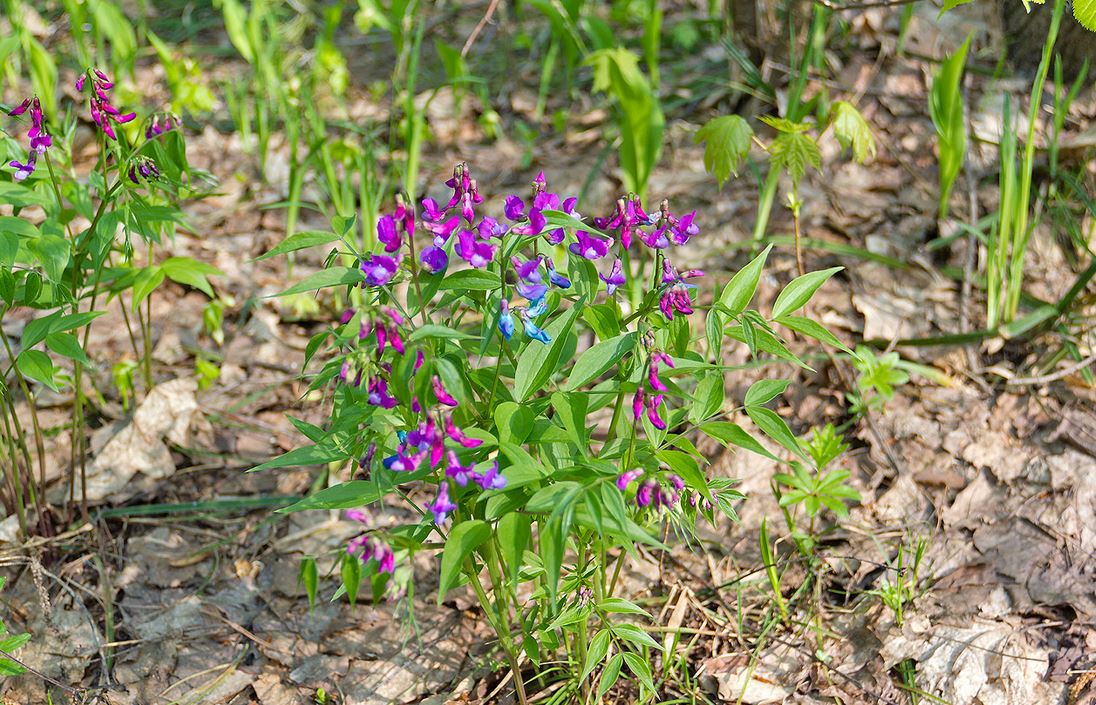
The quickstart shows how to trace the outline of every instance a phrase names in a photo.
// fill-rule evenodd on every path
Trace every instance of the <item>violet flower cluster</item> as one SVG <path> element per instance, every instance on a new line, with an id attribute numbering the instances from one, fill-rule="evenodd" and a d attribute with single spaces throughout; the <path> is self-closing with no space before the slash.
<path id="1" fill-rule="evenodd" d="M 114 87 L 114 83 L 100 69 L 93 69 L 90 75 L 91 95 L 90 102 L 90 109 L 92 120 L 103 132 L 109 139 L 116 140 L 117 136 L 114 129 L 114 125 L 127 123 L 136 118 L 136 112 L 121 113 L 111 102 L 108 92 Z M 80 76 L 75 83 L 75 89 L 82 93 L 89 80 L 89 74 L 85 73 Z"/>
<path id="2" fill-rule="evenodd" d="M 393 574 L 395 569 L 395 558 L 394 553 L 389 545 L 380 539 L 367 533 L 363 533 L 348 542 L 346 549 L 348 554 L 360 558 L 364 563 L 372 559 L 377 562 L 377 572 Z M 343 515 L 349 520 L 359 522 L 367 527 L 369 523 L 369 517 L 362 510 L 347 510 Z"/>
<path id="3" fill-rule="evenodd" d="M 52 139 L 45 128 L 45 119 L 38 96 L 26 99 L 8 113 L 13 117 L 19 117 L 30 110 L 31 127 L 27 134 L 30 142 L 30 148 L 26 162 L 22 163 L 17 160 L 13 160 L 8 164 L 15 169 L 13 177 L 16 181 L 22 181 L 31 175 L 35 170 L 38 157 L 46 151 L 52 144 Z"/>

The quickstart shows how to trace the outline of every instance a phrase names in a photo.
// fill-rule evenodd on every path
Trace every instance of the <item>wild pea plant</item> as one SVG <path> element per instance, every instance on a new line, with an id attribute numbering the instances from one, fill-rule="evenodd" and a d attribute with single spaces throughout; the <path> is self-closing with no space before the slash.
<path id="1" fill-rule="evenodd" d="M 95 362 L 87 351 L 91 326 L 111 300 L 118 299 L 135 356 L 119 381 L 123 397 L 134 387 L 132 375 L 140 368 L 146 391 L 152 384 L 150 295 L 166 278 L 213 294 L 207 277 L 218 270 L 189 258 L 175 257 L 156 262 L 154 249 L 183 221 L 178 201 L 196 193 L 194 176 L 187 164 L 179 120 L 171 114 L 154 113 L 138 121 L 136 113 L 117 107 L 112 80 L 101 70 L 87 70 L 74 84 L 86 106 L 79 111 L 90 117 L 100 152 L 89 174 L 80 177 L 68 149 L 76 129 L 76 117 L 70 113 L 63 122 L 48 114 L 40 96 L 28 97 L 7 111 L 1 148 L 6 154 L 0 182 L 0 201 L 12 207 L 12 215 L 0 216 L 0 320 L 16 315 L 27 321 L 17 344 L 1 334 L 5 358 L 0 376 L 0 463 L 5 470 L 0 500 L 17 517 L 22 534 L 51 535 L 57 523 L 46 497 L 45 429 L 39 421 L 36 402 L 40 386 L 58 392 L 71 389 L 72 407 L 68 487 L 69 510 L 75 498 L 85 499 L 86 428 L 95 420 L 88 417 L 89 400 L 99 395 Z M 138 266 L 135 239 L 147 245 L 147 265 Z M 25 141 L 8 136 L 25 132 Z"/>
<path id="2" fill-rule="evenodd" d="M 347 474 L 286 510 L 343 509 L 363 527 L 341 561 L 342 590 L 353 602 L 366 579 L 374 599 L 413 591 L 411 556 L 422 551 L 440 551 L 437 598 L 466 583 L 475 594 L 513 672 L 518 701 L 528 702 L 520 663 L 526 657 L 541 678 L 563 662 L 564 692 L 585 702 L 604 692 L 629 671 L 646 697 L 657 690 L 649 659 L 661 647 L 636 622 L 651 616 L 619 594 L 621 567 L 643 547 L 665 551 L 671 533 L 689 535 L 698 519 L 715 523 L 717 514 L 735 517 L 733 504 L 743 498 L 729 478 L 709 477 L 694 441 L 700 435 L 775 457 L 729 416 L 743 410 L 766 435 L 797 456 L 808 458 L 784 420 L 765 405 L 783 391 L 787 382 L 759 381 L 736 409 L 725 404 L 723 345 L 728 336 L 758 353 L 803 365 L 779 338 L 778 325 L 815 337 L 833 337 L 797 312 L 836 270 L 810 273 L 787 284 L 768 317 L 749 308 L 769 249 L 735 275 L 712 304 L 701 305 L 695 284 L 705 273 L 690 267 L 683 246 L 700 233 L 697 213 L 676 214 L 665 201 L 649 211 L 634 194 L 620 198 L 609 216 L 584 219 L 575 200 L 549 191 L 542 173 L 527 194 L 508 195 L 499 218 L 483 213 L 484 197 L 466 164 L 453 171 L 448 200 L 422 199 L 419 211 L 404 197 L 376 223 L 376 248 L 360 252 L 349 236 L 354 220 L 338 218 L 332 233 L 297 233 L 273 249 L 276 254 L 332 242 L 326 268 L 287 289 L 283 295 L 334 287 L 354 304 L 307 345 L 306 366 L 312 366 L 312 389 L 326 389 L 331 417 L 325 428 L 293 421 L 311 442 L 255 469 L 327 464 Z M 318 581 L 314 561 L 307 560 L 301 574 L 312 598 Z"/>

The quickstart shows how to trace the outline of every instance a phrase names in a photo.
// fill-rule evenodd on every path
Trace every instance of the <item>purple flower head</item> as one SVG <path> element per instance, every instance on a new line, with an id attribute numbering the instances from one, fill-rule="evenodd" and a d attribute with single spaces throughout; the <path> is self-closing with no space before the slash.
<path id="1" fill-rule="evenodd" d="M 620 258 L 617 258 L 614 263 L 608 276 L 599 273 L 599 278 L 606 284 L 606 288 L 608 295 L 612 296 L 618 288 L 626 283 L 626 279 L 622 269 L 622 262 Z"/>
<path id="2" fill-rule="evenodd" d="M 464 434 L 462 430 L 456 427 L 451 415 L 446 415 L 445 420 L 445 427 L 446 435 L 452 440 L 465 448 L 474 448 L 482 445 L 482 440 L 470 438 Z"/>
<path id="3" fill-rule="evenodd" d="M 110 102 L 110 98 L 106 93 L 115 86 L 102 71 L 95 69 L 91 84 L 90 112 L 93 120 L 108 138 L 116 140 L 116 134 L 112 125 L 127 123 L 135 119 L 136 113 L 131 112 L 123 114 Z M 86 82 L 87 74 L 83 74 L 76 82 L 77 91 L 83 92 Z"/>
<path id="4" fill-rule="evenodd" d="M 341 325 L 345 325 L 350 322 L 355 314 L 355 309 L 349 308 L 343 311 L 340 315 L 339 321 Z"/>
<path id="5" fill-rule="evenodd" d="M 659 406 L 661 405 L 664 395 L 663 394 L 653 395 L 647 400 L 647 418 L 656 429 L 663 430 L 667 428 L 666 424 L 659 414 Z"/>
<path id="6" fill-rule="evenodd" d="M 432 198 L 427 197 L 423 199 L 421 203 L 423 210 L 423 214 L 424 220 L 431 222 L 438 222 L 444 217 L 446 210 L 439 207 L 436 201 Z"/>
<path id="7" fill-rule="evenodd" d="M 667 289 L 660 299 L 659 304 L 660 310 L 667 320 L 673 320 L 674 311 L 689 316 L 693 312 L 687 286 L 679 282 Z"/>
<path id="8" fill-rule="evenodd" d="M 664 392 L 668 391 L 668 389 L 659 376 L 659 368 L 658 361 L 652 358 L 648 372 L 648 381 L 652 389 L 656 391 Z"/>
<path id="9" fill-rule="evenodd" d="M 510 221 L 518 221 L 523 220 L 525 216 L 524 212 L 525 204 L 519 196 L 515 195 L 510 195 L 505 198 L 504 214 Z"/>
<path id="10" fill-rule="evenodd" d="M 429 510 L 433 513 L 435 524 L 440 525 L 444 524 L 449 513 L 457 509 L 457 505 L 450 501 L 448 482 L 441 482 L 439 486 L 436 498 L 429 506 Z"/>
<path id="11" fill-rule="evenodd" d="M 373 461 L 377 448 L 376 443 L 370 443 L 365 454 L 359 459 L 359 469 L 367 478 L 370 473 Z"/>
<path id="12" fill-rule="evenodd" d="M 493 258 L 497 247 L 488 242 L 478 240 L 473 232 L 469 230 L 463 229 L 458 234 L 458 241 L 454 251 L 474 268 L 485 268 Z"/>
<path id="13" fill-rule="evenodd" d="M 361 262 L 361 269 L 365 275 L 364 286 L 385 286 L 394 276 L 399 265 L 395 258 L 382 255 L 371 255 Z"/>
<path id="14" fill-rule="evenodd" d="M 666 477 L 671 483 L 674 488 L 679 491 L 683 490 L 685 488 L 685 484 L 682 478 L 675 474 L 670 474 Z"/>
<path id="15" fill-rule="evenodd" d="M 349 509 L 344 512 L 344 518 L 350 521 L 355 521 L 361 523 L 369 523 L 369 516 L 365 511 L 358 509 Z"/>
<path id="16" fill-rule="evenodd" d="M 393 408 L 399 403 L 389 392 L 387 381 L 382 377 L 378 377 L 371 378 L 368 388 L 368 392 L 367 403 L 373 406 L 378 406 L 382 408 L 389 409 Z"/>
<path id="17" fill-rule="evenodd" d="M 383 215 L 378 220 L 376 229 L 377 233 L 378 241 L 384 245 L 385 252 L 389 253 L 393 253 L 399 250 L 402 244 L 402 236 L 397 227 L 396 219 L 390 215 Z"/>
<path id="18" fill-rule="evenodd" d="M 509 309 L 509 304 L 505 298 L 500 301 L 500 316 L 498 324 L 499 330 L 506 340 L 510 340 L 513 334 L 515 327 L 515 323 L 512 315 Z"/>
<path id="19" fill-rule="evenodd" d="M 13 160 L 8 164 L 15 169 L 13 177 L 16 181 L 21 181 L 27 178 L 35 171 L 36 167 L 38 152 L 32 150 L 28 155 L 26 163 L 22 163 L 17 160 Z"/>
<path id="20" fill-rule="evenodd" d="M 25 98 L 20 104 L 8 112 L 9 116 L 16 117 L 22 115 L 32 105 L 32 98 Z"/>
<path id="21" fill-rule="evenodd" d="M 610 244 L 610 241 L 594 236 L 583 230 L 578 230 L 576 233 L 576 242 L 571 243 L 569 247 L 570 252 L 580 257 L 590 260 L 595 260 L 607 255 Z"/>
<path id="22" fill-rule="evenodd" d="M 460 223 L 460 219 L 457 215 L 444 220 L 432 221 L 425 224 L 427 230 L 435 235 L 433 241 L 435 246 L 441 247 L 447 242 L 452 233 L 456 230 Z"/>
<path id="23" fill-rule="evenodd" d="M 658 488 L 658 482 L 652 478 L 647 480 L 640 485 L 636 495 L 636 502 L 639 507 L 645 508 L 651 505 L 655 498 L 655 494 Z"/>
<path id="24" fill-rule="evenodd" d="M 616 212 L 608 218 L 595 218 L 594 223 L 597 228 L 608 231 L 617 230 L 621 244 L 624 249 L 630 248 L 632 237 L 641 226 L 650 225 L 650 217 L 644 212 L 637 196 L 626 199 L 618 199 Z"/>
<path id="25" fill-rule="evenodd" d="M 506 232 L 506 228 L 501 225 L 497 220 L 488 216 L 484 216 L 476 227 L 477 233 L 481 239 L 486 240 L 493 237 L 498 239 Z"/>
<path id="26" fill-rule="evenodd" d="M 699 229 L 693 222 L 697 212 L 694 210 L 672 223 L 671 241 L 678 246 L 686 244 L 691 237 L 699 233 Z"/>
<path id="27" fill-rule="evenodd" d="M 398 472 L 413 472 L 417 470 L 429 451 L 424 450 L 408 455 L 406 449 L 401 447 L 397 454 L 384 459 L 381 463 L 388 469 Z"/>
<path id="28" fill-rule="evenodd" d="M 152 160 L 146 158 L 140 157 L 135 162 L 129 170 L 128 175 L 131 181 L 135 184 L 139 184 L 141 180 L 149 181 L 159 178 L 160 174 L 155 164 Z"/>
<path id="29" fill-rule="evenodd" d="M 160 135 L 176 129 L 181 125 L 181 120 L 176 116 L 169 113 L 161 113 L 159 114 L 154 114 L 145 132 L 146 139 L 150 140 Z"/>
<path id="30" fill-rule="evenodd" d="M 417 373 L 424 363 L 424 352 L 420 349 L 416 351 L 416 356 L 415 361 L 413 365 L 413 369 L 412 374 Z"/>
<path id="31" fill-rule="evenodd" d="M 505 488 L 507 484 L 506 478 L 500 474 L 497 460 L 481 474 L 479 473 L 474 474 L 474 478 L 478 485 L 484 490 L 500 490 Z"/>
<path id="32" fill-rule="evenodd" d="M 616 481 L 616 485 L 620 491 L 625 491 L 631 483 L 643 475 L 643 471 L 639 469 L 632 469 L 621 474 Z"/>
<path id="33" fill-rule="evenodd" d="M 540 261 L 536 258 L 523 262 L 516 256 L 511 260 L 519 280 L 516 287 L 519 294 L 527 299 L 532 300 L 542 298 L 547 291 L 547 285 L 542 284 L 543 279 L 540 269 Z"/>
<path id="34" fill-rule="evenodd" d="M 542 284 L 531 284 L 524 281 L 519 281 L 516 286 L 517 292 L 526 299 L 533 300 L 537 300 L 543 298 L 547 292 L 549 286 Z"/>
<path id="35" fill-rule="evenodd" d="M 472 466 L 462 466 L 456 454 L 452 449 L 447 452 L 447 460 L 446 477 L 454 480 L 461 487 L 467 486 L 468 482 L 474 475 Z"/>
<path id="36" fill-rule="evenodd" d="M 457 400 L 451 396 L 444 386 L 439 376 L 434 375 L 432 379 L 432 387 L 436 398 L 439 403 L 455 408 L 458 404 Z"/>
<path id="37" fill-rule="evenodd" d="M 554 286 L 565 289 L 571 287 L 571 281 L 565 276 L 558 273 L 551 257 L 545 256 L 541 256 L 548 270 L 549 282 Z"/>
<path id="38" fill-rule="evenodd" d="M 446 271 L 448 264 L 448 256 L 444 249 L 435 245 L 425 247 L 420 255 L 420 261 L 426 271 L 431 274 L 436 274 Z"/>
<path id="39" fill-rule="evenodd" d="M 670 246 L 670 241 L 666 234 L 668 227 L 661 227 L 649 233 L 643 230 L 637 230 L 636 232 L 640 240 L 649 247 L 655 249 L 664 249 Z"/>
<path id="40" fill-rule="evenodd" d="M 641 386 L 637 390 L 633 399 L 632 408 L 633 416 L 637 419 L 642 416 L 646 408 L 646 397 L 645 392 Z"/>

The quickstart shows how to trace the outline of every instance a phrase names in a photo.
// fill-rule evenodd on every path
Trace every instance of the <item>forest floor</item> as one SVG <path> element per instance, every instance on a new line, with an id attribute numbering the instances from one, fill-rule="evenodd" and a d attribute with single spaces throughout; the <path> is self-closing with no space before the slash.
<path id="1" fill-rule="evenodd" d="M 436 576 L 431 557 L 419 556 L 414 599 L 353 606 L 323 599 L 310 611 L 297 571 L 302 555 L 321 555 L 321 579 L 356 526 L 333 512 L 277 514 L 246 502 L 307 493 L 315 470 L 244 471 L 303 442 L 284 414 L 321 424 L 321 408 L 299 375 L 306 340 L 338 314 L 327 301 L 287 303 L 267 297 L 285 287 L 285 260 L 252 260 L 284 238 L 284 212 L 260 207 L 286 198 L 285 147 L 273 145 L 264 177 L 236 135 L 208 128 L 188 136 L 190 160 L 220 177 L 220 194 L 187 206 L 190 227 L 168 250 L 211 263 L 226 273 L 214 285 L 238 304 L 226 314 L 221 378 L 202 392 L 192 380 L 193 351 L 215 347 L 202 331 L 203 296 L 172 285 L 153 299 L 157 387 L 129 415 L 108 395 L 94 439 L 88 491 L 99 516 L 93 527 L 27 551 L 13 548 L 0 555 L 10 582 L 1 595 L 8 628 L 34 634 L 19 658 L 63 685 L 91 689 L 107 703 L 258 703 L 265 705 L 311 702 L 319 687 L 346 703 L 509 703 L 505 678 L 491 672 L 488 633 L 468 595 L 456 590 L 441 607 L 427 599 Z M 862 500 L 825 538 L 825 573 L 818 620 L 759 639 L 739 624 L 757 624 L 768 604 L 757 539 L 760 522 L 783 526 L 768 484 L 778 467 L 760 456 L 712 449 L 710 473 L 742 479 L 741 521 L 704 532 L 701 550 L 679 545 L 668 559 L 646 554 L 626 571 L 625 589 L 666 623 L 694 630 L 681 648 L 712 702 L 905 703 L 899 665 L 913 663 L 916 687 L 954 705 L 1075 704 L 1096 702 L 1096 436 L 1096 394 L 1075 374 L 1052 380 L 1024 379 L 1039 342 L 990 341 L 978 347 L 897 347 L 903 358 L 928 367 L 850 432 L 847 466 Z M 980 297 L 964 302 L 961 283 L 942 274 L 944 264 L 963 268 L 965 237 L 938 251 L 926 247 L 956 223 L 937 223 L 934 130 L 927 111 L 931 57 L 941 56 L 963 36 L 918 13 L 905 56 L 895 56 L 893 32 L 869 11 L 854 34 L 860 44 L 841 58 L 833 92 L 848 91 L 873 128 L 880 148 L 868 165 L 856 165 L 824 139 L 824 165 L 801 186 L 804 235 L 813 241 L 862 248 L 871 258 L 808 247 L 806 268 L 845 267 L 814 299 L 812 313 L 848 343 L 939 335 L 979 328 Z M 607 211 L 621 185 L 613 171 L 596 163 L 604 112 L 580 96 L 573 107 L 572 130 L 535 141 L 531 164 L 523 164 L 526 146 L 510 139 L 485 140 L 475 121 L 475 100 L 441 92 L 431 105 L 426 182 L 432 190 L 458 160 L 470 163 L 490 204 L 526 187 L 540 168 L 559 193 L 577 193 L 595 169 L 585 201 Z M 698 106 L 695 115 L 673 116 L 650 191 L 682 210 L 698 209 L 702 233 L 690 246 L 694 265 L 720 283 L 747 261 L 758 188 L 749 174 L 717 189 L 690 137 L 712 111 Z M 957 185 L 952 217 L 969 223 L 996 208 L 996 147 L 1002 94 L 1023 95 L 1028 80 L 974 77 L 969 89 L 975 135 L 970 169 Z M 795 431 L 846 419 L 846 380 L 856 373 L 815 356 L 816 371 L 761 367 L 726 376 L 731 399 L 761 376 L 792 375 L 796 380 L 779 411 Z M 920 537 L 927 539 L 923 593 L 900 624 L 870 591 L 888 579 L 899 547 Z M 1074 278 L 1048 227 L 1037 231 L 1028 259 L 1029 291 L 1052 301 Z M 1066 158 L 1078 158 L 1090 143 L 1096 97 L 1090 90 L 1076 100 L 1066 124 Z M 782 245 L 772 254 L 758 300 L 764 310 L 796 270 L 792 249 Z M 130 347 L 116 306 L 93 330 L 93 347 L 123 359 Z M 59 396 L 42 423 L 62 430 L 51 436 L 52 473 L 60 477 L 67 454 L 67 400 Z M 4 696 L 12 703 L 46 702 L 43 680 L 29 674 L 5 681 Z M 506 110 L 528 118 L 536 95 L 515 89 Z M 142 514 L 133 507 L 184 503 L 181 511 Z M 778 211 L 769 233 L 787 236 L 791 217 Z M 321 264 L 303 255 L 294 264 L 295 279 Z M 745 349 L 727 349 L 727 365 L 747 362 Z M 361 99 L 364 115 L 384 110 Z"/>

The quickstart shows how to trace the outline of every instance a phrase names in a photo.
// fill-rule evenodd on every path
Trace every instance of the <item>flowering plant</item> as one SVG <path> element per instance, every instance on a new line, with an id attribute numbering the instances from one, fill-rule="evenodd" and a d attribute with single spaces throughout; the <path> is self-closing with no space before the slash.
<path id="1" fill-rule="evenodd" d="M 336 324 L 314 336 L 307 347 L 306 366 L 324 349 L 335 352 L 314 370 L 311 387 L 331 389 L 331 419 L 326 429 L 295 421 L 311 442 L 256 469 L 342 463 L 348 476 L 285 510 L 343 509 L 363 527 L 342 558 L 342 586 L 352 601 L 367 577 L 375 598 L 401 593 L 411 585 L 410 556 L 422 550 L 441 549 L 437 599 L 464 583 L 472 587 L 512 669 L 519 702 L 527 702 L 519 664 L 524 657 L 538 668 L 564 648 L 572 665 L 566 687 L 589 696 L 594 682 L 603 694 L 626 668 L 649 693 L 655 691 L 648 656 L 661 646 L 632 621 L 645 610 L 616 594 L 621 567 L 639 545 L 665 550 L 670 530 L 688 535 L 699 519 L 714 523 L 718 512 L 734 518 L 734 503 L 743 498 L 730 478 L 708 477 L 694 441 L 698 434 L 774 457 L 755 437 L 725 416 L 743 410 L 763 432 L 800 458 L 805 453 L 783 420 L 766 406 L 788 383 L 766 379 L 752 386 L 742 407 L 725 407 L 723 345 L 728 336 L 757 352 L 805 366 L 782 342 L 773 323 L 827 341 L 836 341 L 821 325 L 794 314 L 835 270 L 810 273 L 789 283 L 768 318 L 749 309 L 768 249 L 735 275 L 711 305 L 700 306 L 697 283 L 705 273 L 681 267 L 681 246 L 700 233 L 696 213 L 675 214 L 666 202 L 649 212 L 634 194 L 620 199 L 609 216 L 584 220 L 574 199 L 551 192 L 542 173 L 528 195 L 507 196 L 500 219 L 481 212 L 484 199 L 467 165 L 459 164 L 446 184 L 451 196 L 443 203 L 425 197 L 419 212 L 402 197 L 392 214 L 380 216 L 369 251 L 358 251 L 347 236 L 354 223 L 339 218 L 333 233 L 296 233 L 271 251 L 279 253 L 338 241 L 325 268 L 282 293 L 344 286 L 349 305 Z M 403 518 L 397 527 L 377 519 L 381 511 Z M 315 566 L 302 571 L 314 592 Z M 704 328 L 691 324 L 704 308 Z"/>

